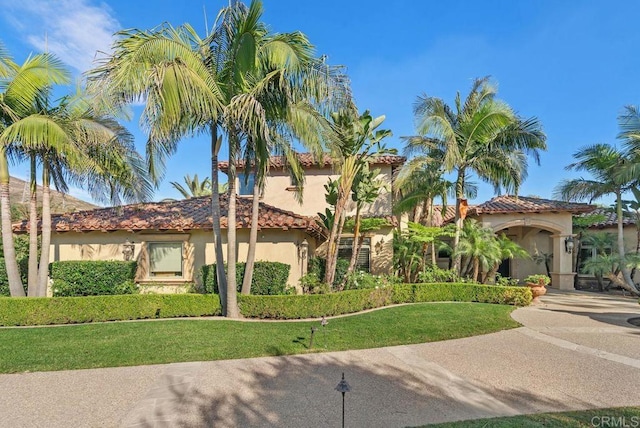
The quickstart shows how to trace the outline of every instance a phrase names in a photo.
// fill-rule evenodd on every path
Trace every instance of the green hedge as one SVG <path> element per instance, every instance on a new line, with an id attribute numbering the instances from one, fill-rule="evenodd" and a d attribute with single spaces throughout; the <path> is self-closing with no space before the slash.
<path id="1" fill-rule="evenodd" d="M 73 297 L 33 298 L 10 298 L 0 297 L 0 326 L 17 326 L 82 323 L 106 321 L 127 320 L 155 318 L 190 317 L 220 315 L 220 307 L 219 296 L 215 295 L 185 294 L 150 294 L 146 295 L 129 295 Z"/>
<path id="2" fill-rule="evenodd" d="M 241 313 L 248 318 L 297 319 L 339 315 L 400 303 L 451 301 L 506 304 L 522 306 L 530 304 L 532 297 L 529 287 L 492 286 L 471 284 L 440 283 L 436 284 L 406 284 L 369 289 L 353 290 L 335 293 L 313 295 L 249 296 L 239 295 L 238 299 Z M 169 295 L 155 294 L 137 295 L 43 298 L 0 298 L 0 325 L 5 326 L 83 323 L 89 322 L 154 318 L 188 317 L 220 315 L 219 296 L 214 294 L 173 294 Z"/>
<path id="3" fill-rule="evenodd" d="M 50 263 L 51 277 L 54 282 L 54 297 L 93 296 L 123 294 L 131 294 L 135 292 L 135 287 L 131 287 L 131 283 L 134 282 L 137 265 L 135 261 L 61 261 Z"/>
<path id="4" fill-rule="evenodd" d="M 241 313 L 247 318 L 266 318 L 285 319 L 310 318 L 343 314 L 384 306 L 395 303 L 406 303 L 452 301 L 490 303 L 524 306 L 530 304 L 532 298 L 530 289 L 526 287 L 502 287 L 487 285 L 446 283 L 434 284 L 405 284 L 374 289 L 353 290 L 336 293 L 298 296 L 239 296 L 239 304 Z"/>
<path id="5" fill-rule="evenodd" d="M 277 262 L 257 261 L 254 265 L 254 269 L 251 287 L 251 294 L 256 295 L 278 295 L 286 293 L 288 279 L 291 266 L 287 264 Z M 202 284 L 206 293 L 218 293 L 218 288 L 217 279 L 215 273 L 215 264 L 201 266 Z M 237 290 L 240 291 L 244 277 L 245 263 L 241 262 L 236 264 L 236 278 Z"/>

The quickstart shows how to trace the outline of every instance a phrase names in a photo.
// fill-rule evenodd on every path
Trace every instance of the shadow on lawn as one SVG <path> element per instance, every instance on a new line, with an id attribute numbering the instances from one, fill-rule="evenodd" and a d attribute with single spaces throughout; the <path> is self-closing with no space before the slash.
<path id="1" fill-rule="evenodd" d="M 415 367 L 400 369 L 394 365 L 398 362 L 391 353 L 382 355 L 373 352 L 356 359 L 348 352 L 343 353 L 289 356 L 271 360 L 237 360 L 214 363 L 193 363 L 197 369 L 192 382 L 173 383 L 166 398 L 157 400 L 134 420 L 130 418 L 124 426 L 149 427 L 165 426 L 191 428 L 200 427 L 317 427 L 340 426 L 342 398 L 340 393 L 334 390 L 343 372 L 352 389 L 346 396 L 346 426 L 411 426 L 457 420 L 537 412 L 543 409 L 562 410 L 566 408 L 556 401 L 515 388 L 491 389 L 458 377 L 431 363 L 420 363 Z"/>

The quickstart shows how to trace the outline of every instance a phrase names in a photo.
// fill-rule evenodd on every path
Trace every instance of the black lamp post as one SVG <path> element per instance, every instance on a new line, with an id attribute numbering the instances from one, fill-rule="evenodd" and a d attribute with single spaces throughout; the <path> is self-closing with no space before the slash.
<path id="1" fill-rule="evenodd" d="M 348 383 L 345 379 L 344 372 L 342 374 L 342 378 L 338 385 L 336 386 L 335 390 L 336 390 L 342 394 L 342 428 L 344 428 L 345 424 L 345 393 L 350 391 L 351 389 L 350 385 Z"/>

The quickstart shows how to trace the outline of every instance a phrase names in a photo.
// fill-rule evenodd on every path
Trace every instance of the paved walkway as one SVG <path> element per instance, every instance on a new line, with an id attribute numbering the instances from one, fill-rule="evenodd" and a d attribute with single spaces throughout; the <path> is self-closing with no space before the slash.
<path id="1" fill-rule="evenodd" d="M 366 350 L 295 356 L 87 370 L 0 375 L 0 426 L 9 427 L 339 427 L 341 414 L 341 396 L 334 389 L 343 371 L 352 388 L 346 398 L 346 425 L 350 427 L 399 427 L 465 419 L 538 412 L 618 406 L 640 406 L 640 329 L 627 324 L 627 318 L 640 315 L 640 307 L 635 300 L 582 293 L 555 293 L 545 296 L 541 305 L 516 310 L 512 316 L 525 327 L 477 337 L 426 344 Z"/>

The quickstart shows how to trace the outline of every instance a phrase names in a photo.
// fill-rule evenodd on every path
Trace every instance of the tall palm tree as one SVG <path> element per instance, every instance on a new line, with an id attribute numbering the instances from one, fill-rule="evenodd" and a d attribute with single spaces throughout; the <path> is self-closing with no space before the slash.
<path id="1" fill-rule="evenodd" d="M 591 201 L 607 195 L 614 195 L 616 209 L 618 234 L 617 239 L 617 250 L 621 263 L 621 271 L 623 278 L 624 288 L 635 294 L 640 294 L 630 275 L 630 267 L 624 265 L 625 255 L 625 249 L 623 229 L 623 218 L 622 199 L 624 193 L 637 186 L 640 182 L 640 177 L 623 173 L 634 167 L 630 154 L 620 150 L 613 146 L 605 144 L 597 144 L 580 149 L 573 155 L 576 161 L 565 168 L 569 170 L 583 171 L 588 173 L 594 178 L 581 178 L 562 181 L 556 189 L 556 195 L 564 200 L 586 200 Z"/>
<path id="2" fill-rule="evenodd" d="M 202 196 L 211 195 L 212 191 L 211 180 L 206 176 L 204 180 L 200 181 L 196 173 L 193 178 L 188 174 L 184 178 L 185 186 L 177 182 L 169 182 L 185 199 Z"/>
<path id="3" fill-rule="evenodd" d="M 443 168 L 445 173 L 455 172 L 455 190 L 456 202 L 454 250 L 458 244 L 462 227 L 461 206 L 464 198 L 465 186 L 471 174 L 475 174 L 479 179 L 492 185 L 497 191 L 503 190 L 516 193 L 527 175 L 527 155 L 531 155 L 535 161 L 539 163 L 539 150 L 546 150 L 546 137 L 537 118 L 520 119 L 510 106 L 496 98 L 496 88 L 490 84 L 488 77 L 475 80 L 469 93 L 463 103 L 459 92 L 456 97 L 454 109 L 447 105 L 442 99 L 425 95 L 419 96 L 414 105 L 415 124 L 419 136 L 406 138 L 405 153 L 409 156 L 415 155 L 423 157 L 426 163 L 435 148 L 443 153 Z M 460 256 L 454 258 L 454 269 L 460 270 Z"/>
<path id="4" fill-rule="evenodd" d="M 128 203 L 146 200 L 151 196 L 152 187 L 145 177 L 142 159 L 135 151 L 131 134 L 113 119 L 94 110 L 89 100 L 80 94 L 62 98 L 55 107 L 47 107 L 48 101 L 46 97 L 43 108 L 9 125 L 0 135 L 0 141 L 29 154 L 33 159 L 37 158 L 41 164 L 43 193 L 42 202 L 42 228 L 40 260 L 34 295 L 45 296 L 47 287 L 51 234 L 50 185 L 53 180 L 58 190 L 67 191 L 67 180 L 86 188 L 96 200 L 108 201 L 113 204 L 119 204 L 121 195 Z"/>
<path id="5" fill-rule="evenodd" d="M 8 126 L 33 113 L 35 106 L 43 104 L 43 100 L 52 84 L 67 84 L 70 76 L 60 61 L 50 54 L 40 54 L 29 57 L 22 65 L 15 63 L 6 53 L 0 52 L 0 132 L 4 132 Z M 16 259 L 11 227 L 9 189 L 9 183 L 10 179 L 8 157 L 19 157 L 21 153 L 9 141 L 0 143 L 0 207 L 2 219 L 2 242 L 11 296 L 21 296 L 25 295 Z M 35 293 L 36 272 L 35 229 L 30 232 L 32 247 L 30 253 L 29 276 L 32 293 Z M 30 205 L 33 209 L 29 219 L 33 227 L 35 220 L 34 187 L 33 183 L 31 187 L 32 192 Z"/>

